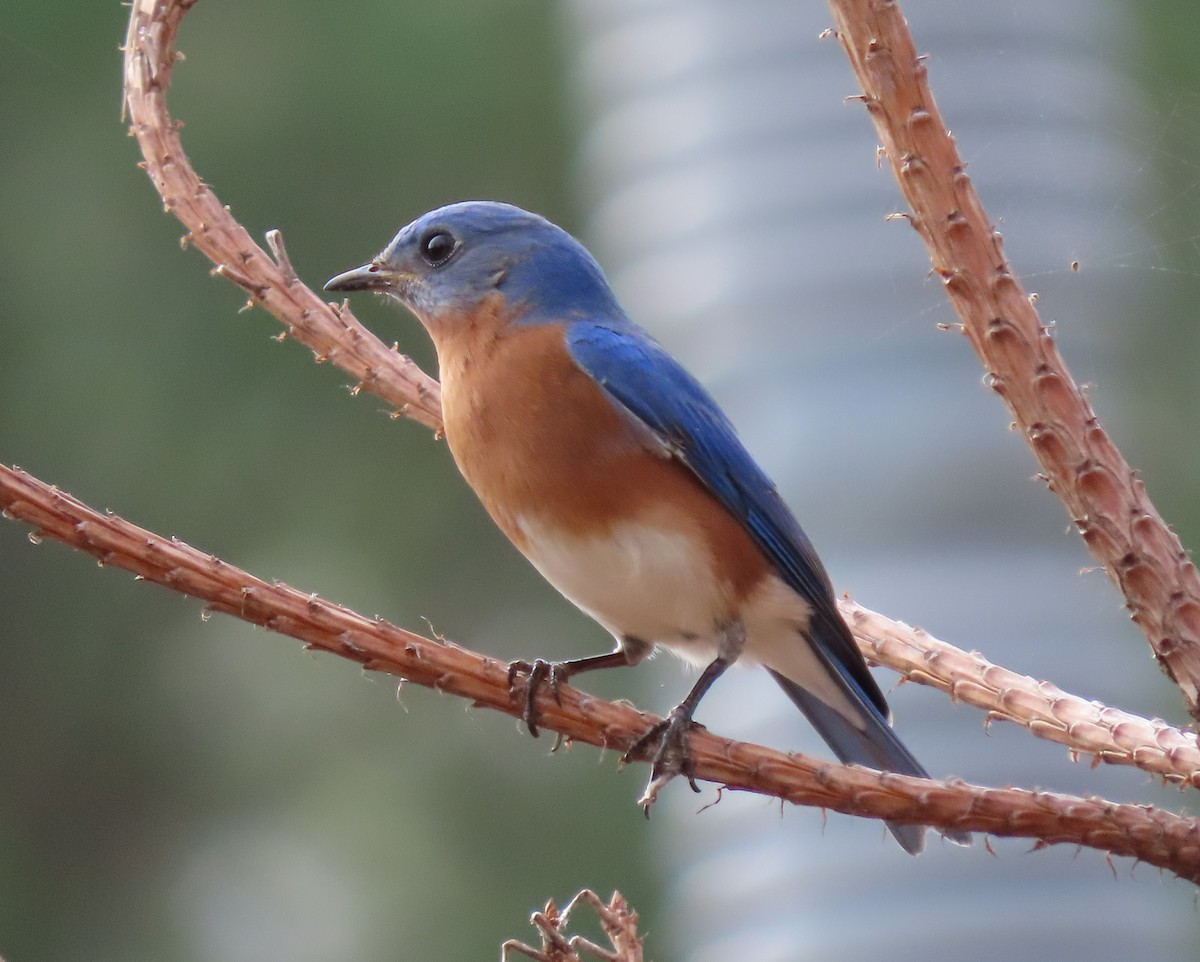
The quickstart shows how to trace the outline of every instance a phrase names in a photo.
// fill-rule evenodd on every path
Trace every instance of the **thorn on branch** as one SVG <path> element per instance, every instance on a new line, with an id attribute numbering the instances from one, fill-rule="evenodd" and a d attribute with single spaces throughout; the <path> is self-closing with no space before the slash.
<path id="1" fill-rule="evenodd" d="M 214 276 L 222 276 L 227 278 L 250 293 L 254 297 L 262 300 L 269 289 L 268 285 L 257 283 L 227 264 L 219 264 L 209 272 Z"/>
<path id="2" fill-rule="evenodd" d="M 267 230 L 265 237 L 269 248 L 276 263 L 284 277 L 287 286 L 291 286 L 299 279 L 288 254 L 284 242 L 282 234 L 278 229 Z"/>

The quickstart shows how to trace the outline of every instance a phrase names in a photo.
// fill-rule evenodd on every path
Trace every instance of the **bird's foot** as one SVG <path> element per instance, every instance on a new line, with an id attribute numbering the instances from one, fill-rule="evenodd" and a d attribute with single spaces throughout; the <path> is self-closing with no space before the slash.
<path id="1" fill-rule="evenodd" d="M 549 662 L 542 659 L 537 659 L 532 662 L 520 660 L 511 662 L 508 667 L 508 687 L 510 696 L 516 696 L 521 687 L 519 676 L 526 676 L 524 684 L 524 706 L 521 717 L 533 737 L 538 737 L 540 733 L 537 724 L 536 697 L 541 686 L 547 683 L 556 703 L 560 703 L 559 689 L 566 681 L 570 673 L 562 662 Z"/>
<path id="2" fill-rule="evenodd" d="M 690 712 L 684 705 L 674 707 L 667 717 L 653 726 L 634 743 L 622 758 L 622 764 L 649 754 L 653 745 L 651 776 L 639 801 L 647 818 L 660 790 L 675 777 L 684 776 L 694 792 L 701 791 L 695 781 L 691 756 L 688 744 L 688 738 L 692 729 L 699 726 L 692 720 Z"/>

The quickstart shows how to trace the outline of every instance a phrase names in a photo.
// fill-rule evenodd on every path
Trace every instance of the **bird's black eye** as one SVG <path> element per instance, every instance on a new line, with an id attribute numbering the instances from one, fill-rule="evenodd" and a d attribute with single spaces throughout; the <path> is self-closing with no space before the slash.
<path id="1" fill-rule="evenodd" d="M 455 251 L 458 245 L 453 235 L 443 229 L 435 229 L 430 231 L 421 238 L 419 246 L 420 255 L 431 267 L 438 267 L 445 263 Z"/>

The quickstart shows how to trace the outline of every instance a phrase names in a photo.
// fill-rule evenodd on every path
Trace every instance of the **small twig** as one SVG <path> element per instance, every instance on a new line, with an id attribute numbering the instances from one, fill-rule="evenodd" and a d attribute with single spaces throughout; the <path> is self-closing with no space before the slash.
<path id="1" fill-rule="evenodd" d="M 540 950 L 514 939 L 505 941 L 501 947 L 501 961 L 506 962 L 513 953 L 524 955 L 538 962 L 582 962 L 560 930 L 564 918 L 553 900 L 548 900 L 543 910 L 531 913 L 530 922 L 538 931 L 542 944 Z"/>
<path id="2" fill-rule="evenodd" d="M 642 942 L 637 932 L 637 915 L 619 892 L 615 892 L 607 904 L 594 892 L 586 889 L 579 892 L 561 912 L 552 900 L 548 901 L 544 909 L 531 915 L 530 923 L 537 929 L 542 942 L 540 949 L 514 939 L 503 942 L 501 960 L 506 962 L 514 952 L 539 962 L 582 962 L 581 951 L 604 962 L 642 962 Z M 581 936 L 565 937 L 563 932 L 573 908 L 580 902 L 586 902 L 595 910 L 611 943 L 611 948 L 604 948 Z"/>
<path id="3" fill-rule="evenodd" d="M 214 276 L 225 277 L 251 294 L 254 299 L 261 300 L 269 289 L 267 285 L 259 283 L 227 264 L 218 264 L 209 272 Z"/>
<path id="4" fill-rule="evenodd" d="M 611 962 L 642 962 L 642 941 L 637 931 L 638 916 L 619 891 L 615 891 L 607 904 L 591 889 L 583 889 L 571 900 L 561 913 L 564 925 L 577 904 L 584 901 L 591 906 L 599 918 L 602 926 L 612 945 L 612 951 L 605 950 L 578 936 L 572 937 L 570 943 L 573 948 L 585 947 L 594 954 Z"/>
<path id="5" fill-rule="evenodd" d="M 266 232 L 265 237 L 273 257 L 283 276 L 288 286 L 296 283 L 299 279 L 286 249 L 281 231 L 277 229 L 271 229 Z"/>

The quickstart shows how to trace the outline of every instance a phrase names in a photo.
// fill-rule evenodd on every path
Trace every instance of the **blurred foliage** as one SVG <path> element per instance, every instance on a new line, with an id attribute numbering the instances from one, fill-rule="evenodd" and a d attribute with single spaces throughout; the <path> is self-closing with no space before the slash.
<path id="1" fill-rule="evenodd" d="M 1200 482 L 1200 433 L 1196 429 L 1196 413 L 1200 408 L 1200 380 L 1196 375 L 1200 346 L 1197 306 L 1200 302 L 1200 64 L 1194 54 L 1194 40 L 1200 32 L 1200 10 L 1193 3 L 1173 2 L 1135 6 L 1131 19 L 1139 28 L 1117 65 L 1130 74 L 1144 96 L 1130 136 L 1142 160 L 1147 233 L 1157 246 L 1158 268 L 1143 288 L 1142 310 L 1127 323 L 1129 392 L 1136 423 L 1144 427 L 1126 444 L 1126 457 L 1143 471 L 1157 507 L 1178 531 L 1186 547 L 1200 545 L 1200 503 L 1194 494 Z"/>
<path id="2" fill-rule="evenodd" d="M 394 959 L 425 945 L 425 958 L 491 958 L 547 897 L 619 886 L 647 913 L 650 879 L 636 854 L 647 829 L 634 803 L 640 784 L 589 749 L 545 757 L 550 740 L 532 741 L 511 721 L 378 678 L 222 616 L 203 622 L 199 606 L 47 543 L 33 549 L 20 525 L 0 524 L 0 956 L 13 959 Z M 389 419 L 378 399 L 349 396 L 346 377 L 290 342 L 275 343 L 276 323 L 262 312 L 237 313 L 245 298 L 196 252 L 179 250 L 180 225 L 164 214 L 118 115 L 125 6 L 12 0 L 0 27 L 1 153 L 0 454 L 92 503 L 241 565 L 418 630 L 433 629 L 503 657 L 605 649 L 607 638 L 550 592 L 491 526 L 428 431 Z M 300 275 L 312 285 L 371 256 L 412 216 L 456 198 L 488 196 L 523 204 L 569 225 L 575 220 L 566 188 L 570 138 L 557 13 L 548 2 L 289 4 L 210 0 L 187 15 L 170 103 L 195 166 L 255 236 L 280 227 Z M 424 333 L 404 314 L 363 297 L 354 307 L 386 339 L 431 365 Z"/>

